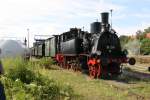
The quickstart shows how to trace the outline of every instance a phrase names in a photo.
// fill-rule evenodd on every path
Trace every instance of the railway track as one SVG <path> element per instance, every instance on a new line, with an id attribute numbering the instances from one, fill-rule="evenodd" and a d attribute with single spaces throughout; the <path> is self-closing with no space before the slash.
<path id="1" fill-rule="evenodd" d="M 142 86 L 138 86 L 137 84 L 131 84 L 127 83 L 122 80 L 123 81 L 115 80 L 117 81 L 113 80 L 108 81 L 107 79 L 106 84 L 110 85 L 110 86 L 115 88 L 118 92 L 121 92 L 126 91 L 132 88 L 137 88 Z M 130 96 L 129 100 L 132 98 L 132 99 L 137 100 L 147 100 L 143 95 L 135 93 L 130 91 L 128 94 L 129 96 L 130 94 Z"/>
<path id="2" fill-rule="evenodd" d="M 133 66 L 127 65 L 128 67 L 136 71 L 137 71 L 150 74 L 149 70 L 148 72 L 148 67 L 150 67 L 150 64 L 136 64 Z"/>
<path id="3" fill-rule="evenodd" d="M 124 70 L 123 68 L 123 74 L 128 75 L 128 76 L 137 78 L 142 79 L 149 79 L 150 81 L 150 73 L 149 69 L 150 65 L 150 55 L 143 56 L 141 55 L 139 56 L 134 56 L 134 58 L 135 58 L 137 63 L 136 64 L 132 66 L 128 65 L 123 65 L 124 67 L 123 66 Z"/>
<path id="4" fill-rule="evenodd" d="M 142 88 L 143 86 L 139 83 L 142 82 L 146 84 L 149 84 L 150 82 L 150 72 L 148 72 L 148 68 L 147 65 L 139 64 L 137 64 L 133 66 L 127 65 L 123 68 L 123 72 L 121 76 L 121 77 L 118 78 L 114 80 L 107 80 L 106 83 L 107 84 L 113 87 L 119 91 L 117 92 L 122 92 L 138 88 Z M 150 100 L 150 98 L 147 98 L 141 94 L 131 91 L 129 91 L 128 93 L 129 97 L 130 95 L 129 100 Z"/>
<path id="5" fill-rule="evenodd" d="M 145 56 L 139 55 L 141 56 L 134 56 L 134 57 L 138 63 L 139 62 L 145 64 L 146 63 L 150 63 L 150 55 Z"/>
<path id="6" fill-rule="evenodd" d="M 123 72 L 124 75 L 135 78 L 139 79 L 143 79 L 146 80 L 144 79 L 148 80 L 146 79 L 150 80 L 150 72 L 148 70 L 148 66 L 149 68 L 148 64 L 137 64 L 133 66 L 128 65 L 124 65 Z"/>
<path id="7" fill-rule="evenodd" d="M 145 80 L 149 79 L 147 80 L 150 80 L 150 74 L 144 73 L 139 72 L 135 71 L 123 70 L 123 74 L 127 76 L 139 79 Z"/>

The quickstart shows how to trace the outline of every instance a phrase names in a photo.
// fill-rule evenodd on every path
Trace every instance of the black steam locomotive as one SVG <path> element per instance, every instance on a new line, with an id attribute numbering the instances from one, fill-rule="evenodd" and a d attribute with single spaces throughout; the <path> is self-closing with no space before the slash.
<path id="1" fill-rule="evenodd" d="M 84 70 L 88 70 L 90 77 L 95 78 L 101 78 L 102 76 L 107 77 L 117 76 L 122 72 L 121 69 L 121 64 L 124 63 L 128 63 L 132 65 L 136 64 L 135 63 L 135 59 L 133 58 L 128 58 L 126 52 L 121 49 L 120 41 L 116 33 L 113 29 L 110 28 L 110 24 L 108 22 L 109 17 L 109 13 L 105 12 L 101 14 L 101 22 L 95 22 L 91 24 L 91 32 L 89 33 L 77 28 L 71 28 L 70 31 L 62 33 L 61 35 L 54 35 L 53 37 L 49 38 L 44 41 L 36 42 L 31 50 L 32 50 L 31 54 L 33 55 L 31 56 L 42 57 L 50 57 L 54 58 L 61 67 L 75 70 L 79 70 L 83 71 Z"/>

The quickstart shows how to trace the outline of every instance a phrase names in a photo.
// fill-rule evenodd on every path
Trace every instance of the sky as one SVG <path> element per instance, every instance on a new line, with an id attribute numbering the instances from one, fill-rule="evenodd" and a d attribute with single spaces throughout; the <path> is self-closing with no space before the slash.
<path id="1" fill-rule="evenodd" d="M 90 29 L 90 24 L 98 19 L 100 22 L 101 20 L 100 13 L 103 12 L 110 12 L 110 9 L 113 9 L 113 17 L 112 15 L 113 28 L 117 31 L 118 35 L 133 35 L 138 30 L 142 30 L 150 26 L 150 0 L 0 0 L 0 38 L 2 39 L 10 37 L 15 37 L 22 40 L 26 37 L 27 37 L 27 29 L 29 29 L 30 37 L 30 44 L 31 46 L 34 40 L 34 35 L 49 35 L 60 34 L 64 32 L 69 30 L 72 27 L 83 28 L 84 26 L 84 30 L 89 31 Z"/>

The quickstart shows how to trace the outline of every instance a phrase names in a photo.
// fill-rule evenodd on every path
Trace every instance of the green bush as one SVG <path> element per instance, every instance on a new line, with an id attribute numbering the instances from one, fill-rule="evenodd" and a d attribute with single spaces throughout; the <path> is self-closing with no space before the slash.
<path id="1" fill-rule="evenodd" d="M 60 89 L 56 82 L 51 80 L 47 80 L 47 82 L 45 81 L 40 83 L 42 84 L 41 86 L 39 82 L 39 86 L 38 84 L 35 83 L 37 82 L 29 83 L 31 84 L 26 84 L 25 90 L 29 92 L 28 93 L 32 94 L 35 98 L 37 100 L 44 100 L 42 99 L 47 100 L 52 100 L 58 98 L 60 95 L 59 90 L 60 92 Z"/>
<path id="2" fill-rule="evenodd" d="M 35 76 L 34 80 L 29 84 L 22 82 L 19 78 L 14 81 L 15 80 L 10 78 L 12 77 L 2 77 L 1 80 L 4 85 L 6 94 L 8 100 L 14 99 L 18 100 L 22 99 L 21 100 L 31 99 L 40 100 L 57 100 L 65 98 L 71 98 L 73 95 L 73 91 L 71 87 L 67 85 L 61 85 L 54 81 L 55 80 L 49 79 L 48 79 L 40 74 L 36 74 L 33 76 Z"/>
<path id="3" fill-rule="evenodd" d="M 20 62 L 15 65 L 17 66 L 8 70 L 7 77 L 8 77 L 15 81 L 17 79 L 21 80 L 23 83 L 27 83 L 28 84 L 32 82 L 34 80 L 35 76 L 34 72 L 28 69 L 27 67 L 27 63 L 25 62 L 20 63 Z"/>
<path id="4" fill-rule="evenodd" d="M 11 59 L 9 62 L 14 62 L 12 65 L 13 65 L 12 67 L 7 69 L 6 71 L 6 75 L 2 77 L 1 76 L 1 80 L 4 85 L 7 98 L 7 100 L 13 100 L 11 99 L 20 100 L 58 100 L 66 98 L 71 98 L 73 95 L 73 91 L 71 87 L 67 85 L 61 85 L 57 83 L 57 82 L 52 79 L 50 79 L 44 76 L 38 72 L 31 70 L 32 68 L 30 68 L 31 64 L 31 62 L 25 62 L 24 60 L 18 59 L 14 59 L 14 61 Z M 44 65 L 45 64 L 46 65 L 49 60 L 42 59 L 40 62 L 40 64 Z M 8 66 L 12 64 L 10 63 L 7 62 Z M 4 63 L 6 64 L 5 61 Z M 33 67 L 33 65 L 31 66 Z M 44 60 L 44 63 L 43 62 Z"/>
<path id="5" fill-rule="evenodd" d="M 46 66 L 51 65 L 55 64 L 54 63 L 53 59 L 49 58 L 42 58 L 40 61 L 42 65 Z"/>
<path id="6" fill-rule="evenodd" d="M 42 58 L 41 60 L 40 58 L 39 65 L 47 69 L 53 69 L 52 65 L 56 64 L 55 63 L 55 61 L 51 58 Z"/>

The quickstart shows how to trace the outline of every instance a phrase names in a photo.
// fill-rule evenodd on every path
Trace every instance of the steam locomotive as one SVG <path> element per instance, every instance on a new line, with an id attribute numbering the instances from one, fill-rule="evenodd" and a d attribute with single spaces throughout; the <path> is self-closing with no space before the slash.
<path id="1" fill-rule="evenodd" d="M 120 75 L 122 73 L 122 69 L 121 64 L 124 63 L 129 63 L 130 65 L 134 65 L 135 63 L 135 59 L 133 58 L 128 58 L 126 52 L 127 51 L 122 51 L 119 38 L 118 37 L 115 31 L 111 28 L 108 19 L 109 21 L 109 14 L 108 12 L 105 12 L 101 13 L 101 22 L 93 22 L 91 25 L 91 31 L 90 33 L 77 28 L 71 28 L 69 32 L 65 32 L 59 35 L 55 35 L 52 37 L 45 40 L 35 42 L 32 48 L 31 47 L 31 52 L 32 56 L 41 57 L 51 57 L 57 61 L 58 65 L 64 68 L 76 70 L 88 70 L 89 76 L 92 78 L 111 77 Z"/>

